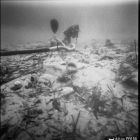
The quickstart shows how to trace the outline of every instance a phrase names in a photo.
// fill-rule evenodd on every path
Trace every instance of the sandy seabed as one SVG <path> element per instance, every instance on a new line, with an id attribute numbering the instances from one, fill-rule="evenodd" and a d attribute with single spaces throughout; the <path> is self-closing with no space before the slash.
<path id="1" fill-rule="evenodd" d="M 63 51 L 50 52 L 26 55 L 6 56 L 1 57 L 1 71 L 3 72 L 1 76 L 2 81 L 1 86 L 1 139 L 4 140 L 62 140 L 101 140 L 108 136 L 138 136 L 138 71 L 136 54 L 128 45 L 120 44 L 114 44 L 114 46 L 105 46 L 97 41 L 83 46 L 80 50 L 71 52 Z M 5 69 L 8 65 L 8 69 L 5 73 Z"/>

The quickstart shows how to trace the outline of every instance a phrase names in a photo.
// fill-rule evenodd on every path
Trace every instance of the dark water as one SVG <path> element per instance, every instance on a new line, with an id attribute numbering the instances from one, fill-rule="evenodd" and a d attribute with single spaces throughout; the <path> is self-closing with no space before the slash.
<path id="1" fill-rule="evenodd" d="M 74 24 L 79 24 L 80 28 L 79 41 L 85 41 L 91 39 L 105 39 L 107 38 L 120 40 L 127 39 L 132 39 L 137 38 L 138 34 L 138 3 L 131 3 L 100 5 L 76 5 L 72 4 L 70 5 L 66 4 L 54 3 L 47 3 L 39 2 L 35 3 L 30 1 L 31 2 L 2 2 L 1 11 L 2 11 L 1 16 L 1 48 L 8 48 L 13 47 L 17 44 L 23 44 L 40 41 L 46 43 L 50 37 L 51 38 L 53 34 L 50 28 L 50 20 L 55 17 L 59 23 L 59 28 L 57 34 L 59 38 L 63 38 L 63 31 L 67 29 L 70 26 Z"/>

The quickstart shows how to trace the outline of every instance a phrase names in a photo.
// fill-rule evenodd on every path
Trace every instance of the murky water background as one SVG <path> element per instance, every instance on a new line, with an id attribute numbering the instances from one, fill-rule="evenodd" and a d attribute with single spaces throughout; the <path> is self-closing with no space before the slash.
<path id="1" fill-rule="evenodd" d="M 55 17 L 59 23 L 59 28 L 57 34 L 60 38 L 64 38 L 63 33 L 68 27 L 74 24 L 78 24 L 80 28 L 79 38 L 78 41 L 81 42 L 91 40 L 91 39 L 104 40 L 108 38 L 114 40 L 119 40 L 137 39 L 138 35 L 138 8 L 137 3 L 127 3 L 119 4 L 111 3 L 113 4 L 93 5 L 86 4 L 84 5 L 78 5 L 70 4 L 72 5 L 67 4 L 49 3 L 36 2 L 36 3 L 31 2 L 25 3 L 27 2 L 2 2 L 1 11 L 1 48 L 10 48 L 15 46 L 18 44 L 24 44 L 41 41 L 42 42 L 47 43 L 48 39 L 52 37 L 52 32 L 50 28 L 50 20 Z"/>

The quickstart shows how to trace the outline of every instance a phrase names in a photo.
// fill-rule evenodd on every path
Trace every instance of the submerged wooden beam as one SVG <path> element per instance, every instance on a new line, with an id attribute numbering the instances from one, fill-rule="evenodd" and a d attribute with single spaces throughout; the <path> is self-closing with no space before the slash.
<path id="1" fill-rule="evenodd" d="M 38 49 L 32 50 L 34 49 L 28 50 L 22 50 L 10 51 L 6 51 L 0 52 L 0 56 L 8 56 L 13 55 L 26 54 L 37 53 L 48 52 L 51 50 L 49 48 L 45 48 L 43 49 Z"/>
<path id="2" fill-rule="evenodd" d="M 75 46 L 74 46 L 71 48 L 63 46 L 55 46 L 53 47 L 40 49 L 36 49 L 32 50 L 34 49 L 28 50 L 22 50 L 10 51 L 6 51 L 0 52 L 0 56 L 6 56 L 15 55 L 24 54 L 39 53 L 47 52 L 54 51 L 59 51 L 63 50 L 67 51 L 71 52 L 69 51 L 74 51 L 75 50 Z"/>

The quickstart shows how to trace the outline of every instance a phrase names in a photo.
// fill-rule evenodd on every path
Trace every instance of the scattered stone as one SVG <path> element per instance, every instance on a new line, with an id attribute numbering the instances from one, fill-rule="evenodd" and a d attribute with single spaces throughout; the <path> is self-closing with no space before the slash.
<path id="1" fill-rule="evenodd" d="M 60 91 L 61 96 L 65 96 L 70 94 L 74 92 L 73 88 L 69 87 L 64 87 L 63 86 L 62 91 Z"/>
<path id="2" fill-rule="evenodd" d="M 27 86 L 26 84 L 25 87 L 27 89 L 32 88 L 32 83 L 30 81 Z"/>
<path id="3" fill-rule="evenodd" d="M 11 87 L 11 90 L 18 90 L 22 88 L 22 85 L 20 81 L 15 81 L 14 85 L 15 86 Z"/>
<path id="4" fill-rule="evenodd" d="M 60 102 L 58 99 L 54 99 L 52 103 L 53 108 L 61 112 L 62 110 Z"/>
<path id="5" fill-rule="evenodd" d="M 109 56 L 104 56 L 100 58 L 99 61 L 104 60 L 108 60 L 106 59 L 110 60 L 113 60 L 113 57 Z"/>
<path id="6" fill-rule="evenodd" d="M 44 83 L 50 81 L 52 83 L 58 78 L 56 76 L 51 74 L 45 74 L 47 73 L 43 74 L 39 77 L 38 81 L 39 79 L 39 83 L 40 82 Z"/>
<path id="7" fill-rule="evenodd" d="M 77 72 L 77 68 L 76 64 L 75 64 L 71 62 L 72 63 L 68 63 L 67 66 L 66 70 L 67 74 L 73 74 Z"/>
<path id="8" fill-rule="evenodd" d="M 57 78 L 57 81 L 61 83 L 66 83 L 70 81 L 71 80 L 71 76 L 67 75 L 68 74 L 63 74 L 63 75 Z"/>
<path id="9" fill-rule="evenodd" d="M 135 70 L 130 64 L 126 63 L 122 63 L 121 65 L 120 63 L 120 66 L 118 70 L 118 74 L 119 78 L 123 81 L 125 81 L 129 79 L 133 79 L 135 77 L 134 73 L 135 75 Z"/>
<path id="10" fill-rule="evenodd" d="M 37 83 L 38 80 L 37 75 L 33 74 L 30 79 L 31 82 L 33 83 Z"/>
<path id="11" fill-rule="evenodd" d="M 41 99 L 37 99 L 34 103 L 34 104 L 38 104 L 41 103 Z"/>
<path id="12" fill-rule="evenodd" d="M 129 52 L 128 54 L 127 52 L 126 58 L 125 58 L 127 63 L 129 63 L 132 67 L 137 68 L 138 68 L 138 55 L 134 52 Z"/>

